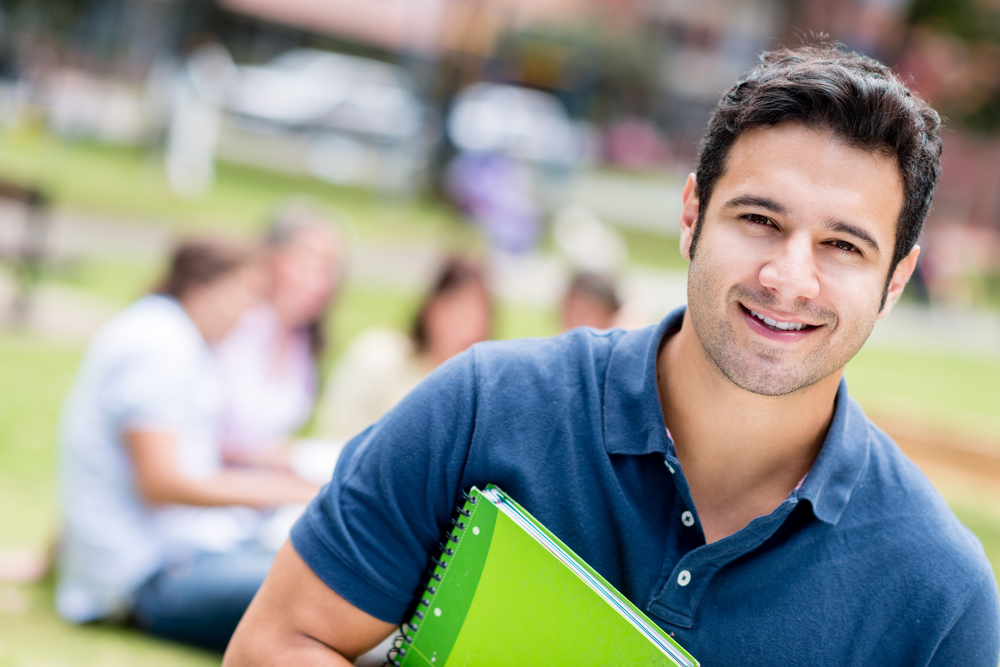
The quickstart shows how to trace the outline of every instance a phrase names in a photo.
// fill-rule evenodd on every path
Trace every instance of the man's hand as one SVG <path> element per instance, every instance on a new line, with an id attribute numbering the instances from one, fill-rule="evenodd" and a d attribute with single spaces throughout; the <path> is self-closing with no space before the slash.
<path id="1" fill-rule="evenodd" d="M 223 660 L 223 667 L 248 667 L 261 665 L 318 666 L 351 665 L 353 661 L 385 639 L 398 626 L 380 620 L 356 608 L 332 590 L 303 562 L 290 543 L 286 542 L 278 554 L 268 575 L 237 628 Z"/>

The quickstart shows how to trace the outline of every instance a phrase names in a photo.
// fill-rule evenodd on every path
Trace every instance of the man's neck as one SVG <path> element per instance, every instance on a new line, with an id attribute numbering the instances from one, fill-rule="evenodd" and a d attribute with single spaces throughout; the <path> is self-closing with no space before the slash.
<path id="1" fill-rule="evenodd" d="M 822 445 L 833 415 L 834 401 L 841 373 L 836 373 L 806 388 L 785 396 L 775 397 L 757 395 L 739 388 L 724 376 L 707 356 L 686 313 L 682 328 L 662 345 L 657 360 L 657 378 L 662 410 L 692 495 L 707 542 L 714 542 L 738 531 L 755 518 L 771 513 L 800 482 L 810 469 Z"/>

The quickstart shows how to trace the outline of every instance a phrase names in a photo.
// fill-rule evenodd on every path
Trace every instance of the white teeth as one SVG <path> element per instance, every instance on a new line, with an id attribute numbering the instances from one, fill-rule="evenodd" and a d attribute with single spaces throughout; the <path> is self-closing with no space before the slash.
<path id="1" fill-rule="evenodd" d="M 801 323 L 780 322 L 768 317 L 766 317 L 756 311 L 750 310 L 749 312 L 769 326 L 777 329 L 784 330 L 797 331 L 803 329 L 805 325 Z"/>

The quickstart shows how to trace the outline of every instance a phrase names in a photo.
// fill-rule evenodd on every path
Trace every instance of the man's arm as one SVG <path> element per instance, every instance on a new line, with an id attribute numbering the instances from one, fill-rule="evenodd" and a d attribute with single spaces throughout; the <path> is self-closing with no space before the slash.
<path id="1" fill-rule="evenodd" d="M 460 493 L 474 426 L 476 389 L 474 352 L 466 352 L 438 368 L 380 421 L 349 441 L 339 459 L 333 478 L 291 531 L 291 541 L 280 550 L 268 575 L 235 632 L 224 661 L 226 667 L 266 665 L 311 666 L 347 665 L 389 636 L 403 618 Z"/>
<path id="2" fill-rule="evenodd" d="M 319 488 L 298 478 L 291 473 L 272 470 L 223 470 L 207 479 L 189 479 L 182 474 L 177 465 L 177 442 L 175 434 L 165 431 L 131 430 L 124 433 L 126 448 L 134 465 L 139 492 L 148 503 L 179 503 L 200 506 L 245 505 L 260 507 L 296 502 L 305 504 L 318 492 Z"/>
<path id="3" fill-rule="evenodd" d="M 290 665 L 306 667 L 346 666 L 384 640 L 397 626 L 377 619 L 350 604 L 318 578 L 295 551 L 290 542 L 286 542 L 278 554 L 268 575 L 244 616 L 230 642 L 223 661 L 223 667 L 248 667 L 260 665 Z"/>

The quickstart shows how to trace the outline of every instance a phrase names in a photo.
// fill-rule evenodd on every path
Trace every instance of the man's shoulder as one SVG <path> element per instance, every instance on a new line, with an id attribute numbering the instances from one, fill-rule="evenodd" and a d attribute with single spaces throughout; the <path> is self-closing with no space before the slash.
<path id="1" fill-rule="evenodd" d="M 95 336 L 88 349 L 88 357 L 106 362 L 110 360 L 158 359 L 175 363 L 197 354 L 204 345 L 197 331 L 176 301 L 157 295 L 148 295 L 141 298 L 113 317 Z"/>
<path id="2" fill-rule="evenodd" d="M 868 463 L 842 521 L 844 529 L 861 528 L 873 538 L 872 548 L 884 551 L 885 561 L 894 563 L 912 578 L 921 578 L 926 584 L 935 581 L 948 588 L 967 586 L 970 582 L 981 581 L 992 569 L 979 540 L 959 519 L 927 477 L 888 434 L 872 422 L 867 420 L 870 445 Z"/>
<path id="3" fill-rule="evenodd" d="M 638 334 L 620 329 L 599 330 L 586 327 L 579 327 L 551 337 L 539 338 L 525 338 L 502 341 L 489 341 L 473 346 L 477 368 L 481 372 L 522 372 L 552 373 L 590 366 L 606 366 L 613 351 L 624 336 Z"/>
<path id="4" fill-rule="evenodd" d="M 623 337 L 636 334 L 618 329 L 598 330 L 587 328 L 577 328 L 552 337 L 544 338 L 528 338 L 480 343 L 472 348 L 469 363 L 473 364 L 476 385 L 481 392 L 494 398 L 505 396 L 520 399 L 562 400 L 572 393 L 578 393 L 581 386 L 603 387 L 610 359 Z"/>

